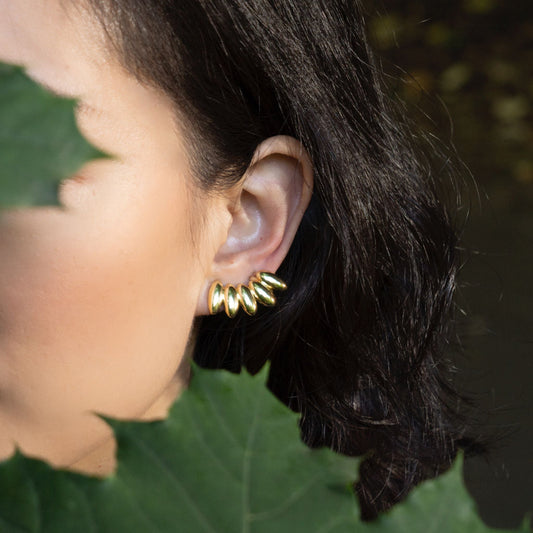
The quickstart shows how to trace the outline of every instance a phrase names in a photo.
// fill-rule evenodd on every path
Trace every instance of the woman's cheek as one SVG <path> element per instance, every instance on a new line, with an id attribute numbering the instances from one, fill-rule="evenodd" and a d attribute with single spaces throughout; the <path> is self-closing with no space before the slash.
<path id="1" fill-rule="evenodd" d="M 62 416 L 84 409 L 97 411 L 111 416 L 132 417 L 141 414 L 173 376 L 185 347 L 194 307 L 194 291 L 183 291 L 191 285 L 189 277 L 195 272 L 185 230 L 175 206 L 158 199 L 152 203 L 153 211 L 149 213 L 145 206 L 151 199 L 143 194 L 144 204 L 136 204 L 133 197 L 128 197 L 128 202 L 114 203 L 118 210 L 97 212 L 90 216 L 74 216 L 70 212 L 54 213 L 20 214 L 18 240 L 16 220 L 12 221 L 11 233 L 4 224 L 4 235 L 11 235 L 11 253 L 1 254 L 8 259 L 0 263 L 0 367 L 9 367 L 8 375 L 17 376 L 14 397 L 27 404 L 30 396 L 35 406 L 44 400 L 48 410 Z"/>

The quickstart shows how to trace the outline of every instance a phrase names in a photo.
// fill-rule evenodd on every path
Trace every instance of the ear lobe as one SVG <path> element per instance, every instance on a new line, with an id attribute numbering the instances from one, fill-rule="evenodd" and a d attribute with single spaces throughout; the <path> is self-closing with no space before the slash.
<path id="1" fill-rule="evenodd" d="M 198 306 L 198 314 L 208 314 L 207 305 L 207 294 L 210 284 L 215 280 L 219 280 L 224 284 L 247 283 L 251 275 L 258 271 L 265 271 L 275 273 L 288 252 L 312 194 L 313 180 L 311 162 L 301 144 L 294 137 L 278 136 L 268 139 L 259 145 L 250 166 L 234 194 L 233 202 L 227 204 L 231 214 L 231 222 L 226 240 L 221 243 L 212 263 L 212 278 L 206 280 Z"/>

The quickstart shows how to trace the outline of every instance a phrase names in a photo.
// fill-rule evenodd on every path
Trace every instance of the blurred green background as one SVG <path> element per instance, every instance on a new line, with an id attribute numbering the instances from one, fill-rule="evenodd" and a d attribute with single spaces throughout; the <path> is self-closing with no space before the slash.
<path id="1" fill-rule="evenodd" d="M 527 512 L 533 513 L 533 150 L 533 0 L 450 0 L 446 2 L 425 0 L 383 0 L 368 3 L 368 18 L 371 40 L 383 63 L 390 89 L 407 103 L 406 112 L 425 129 L 438 136 L 446 145 L 455 147 L 466 168 L 459 169 L 467 190 L 461 201 L 470 210 L 463 239 L 466 263 L 462 271 L 460 301 L 467 314 L 463 326 L 464 356 L 459 359 L 459 378 L 487 414 L 482 421 L 490 430 L 502 435 L 493 444 L 493 449 L 488 459 L 468 460 L 465 469 L 468 487 L 478 503 L 482 517 L 493 527 L 518 526 Z"/>

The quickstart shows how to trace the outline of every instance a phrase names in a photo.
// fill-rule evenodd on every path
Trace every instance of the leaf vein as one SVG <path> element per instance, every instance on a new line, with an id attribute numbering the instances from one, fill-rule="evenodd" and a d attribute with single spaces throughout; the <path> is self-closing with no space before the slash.
<path id="1" fill-rule="evenodd" d="M 242 533 L 250 533 L 250 526 L 253 514 L 250 511 L 250 493 L 251 467 L 252 447 L 256 437 L 259 414 L 258 404 L 256 401 L 254 415 L 249 430 L 246 445 L 244 450 L 243 465 L 243 481 L 242 504 L 243 519 L 242 520 Z"/>
<path id="2" fill-rule="evenodd" d="M 242 480 L 236 477 L 234 473 L 223 463 L 206 440 L 202 431 L 201 432 L 201 427 L 194 415 L 192 415 L 189 420 L 190 420 L 196 430 L 196 435 L 200 444 L 201 444 L 204 450 L 207 451 L 210 457 L 219 467 L 226 475 L 238 483 L 241 483 Z"/>
<path id="3" fill-rule="evenodd" d="M 305 495 L 322 476 L 322 472 L 319 472 L 309 480 L 310 481 L 296 491 L 278 507 L 250 515 L 253 521 L 262 521 L 276 516 L 284 512 Z"/>
<path id="4" fill-rule="evenodd" d="M 216 533 L 216 530 L 212 527 L 207 518 L 202 511 L 196 504 L 184 485 L 173 473 L 168 464 L 167 464 L 154 452 L 152 448 L 139 438 L 137 438 L 133 441 L 149 456 L 162 472 L 171 482 L 175 487 L 181 493 L 199 521 L 203 525 L 204 529 L 212 533 Z"/>
<path id="5" fill-rule="evenodd" d="M 231 432 L 230 426 L 217 407 L 218 402 L 214 401 L 208 387 L 205 387 L 201 380 L 196 380 L 199 382 L 197 386 L 201 387 L 203 393 L 209 401 L 210 406 L 212 411 L 220 425 L 223 430 L 230 439 L 239 449 L 243 449 L 243 445 L 237 438 L 232 430 Z"/>

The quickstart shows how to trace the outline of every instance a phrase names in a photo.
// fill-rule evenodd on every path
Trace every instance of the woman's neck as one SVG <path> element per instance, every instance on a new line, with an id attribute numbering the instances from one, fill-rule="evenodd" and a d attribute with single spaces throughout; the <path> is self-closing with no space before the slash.
<path id="1" fill-rule="evenodd" d="M 190 377 L 190 359 L 187 353 L 172 380 L 163 391 L 137 420 L 147 421 L 162 420 L 166 418 L 169 410 L 176 399 L 188 385 Z M 112 474 L 116 468 L 116 440 L 112 437 L 97 446 L 87 454 L 66 467 L 70 470 L 84 474 L 102 477 Z"/>

